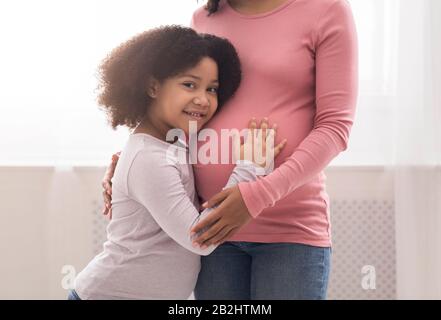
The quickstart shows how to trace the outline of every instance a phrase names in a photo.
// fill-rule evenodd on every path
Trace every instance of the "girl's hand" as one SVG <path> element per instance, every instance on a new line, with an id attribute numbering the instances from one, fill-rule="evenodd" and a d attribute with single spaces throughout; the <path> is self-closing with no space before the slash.
<path id="1" fill-rule="evenodd" d="M 208 228 L 194 240 L 193 245 L 199 245 L 203 249 L 213 244 L 217 245 L 226 241 L 238 231 L 242 227 L 249 222 L 252 218 L 243 199 L 238 186 L 224 190 L 212 197 L 210 200 L 203 204 L 203 208 L 211 208 L 216 207 L 207 217 L 191 229 L 191 236 L 197 234 L 206 228 Z M 254 118 L 249 123 L 250 131 L 244 143 L 240 146 L 239 159 L 252 161 L 264 167 L 278 155 L 286 144 L 286 139 L 284 140 L 273 149 L 268 149 L 266 142 L 271 138 L 273 142 L 270 148 L 274 145 L 274 139 L 277 125 L 273 125 L 272 129 L 268 130 L 268 119 L 264 118 L 261 123 L 259 129 L 257 129 L 257 124 Z M 255 147 L 262 151 L 263 158 L 263 162 L 254 156 Z M 268 150 L 273 151 L 274 158 L 268 159 Z M 259 140 L 259 134 L 255 135 L 255 130 L 263 130 Z M 253 152 L 247 154 L 246 149 L 251 145 Z"/>
<path id="2" fill-rule="evenodd" d="M 285 145 L 287 140 L 285 139 L 274 148 L 274 144 L 277 131 L 277 124 L 273 124 L 272 128 L 268 129 L 269 125 L 268 118 L 263 118 L 258 128 L 257 123 L 255 118 L 252 118 L 248 125 L 248 133 L 242 144 L 237 149 L 237 144 L 240 140 L 238 136 L 234 141 L 234 161 L 239 160 L 249 160 L 264 168 L 268 165 L 274 163 L 274 158 L 278 156 Z"/>
<path id="3" fill-rule="evenodd" d="M 103 193 L 103 198 L 105 207 L 104 207 L 103 211 L 103 215 L 108 215 L 109 220 L 113 219 L 112 218 L 112 210 L 111 206 L 112 196 L 112 184 L 111 179 L 113 178 L 116 166 L 120 156 L 121 152 L 112 155 L 112 159 L 110 164 L 108 168 L 107 169 L 102 181 Z"/>

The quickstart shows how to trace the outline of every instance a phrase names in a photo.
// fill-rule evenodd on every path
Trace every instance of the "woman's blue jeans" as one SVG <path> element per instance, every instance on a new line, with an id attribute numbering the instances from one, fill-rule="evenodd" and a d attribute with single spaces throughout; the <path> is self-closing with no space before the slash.
<path id="1" fill-rule="evenodd" d="M 262 243 L 240 242 L 227 242 L 220 246 L 210 255 L 201 257 L 201 269 L 194 293 L 197 300 L 257 300 L 261 299 L 276 300 L 322 300 L 326 299 L 331 259 L 331 248 L 324 248 L 292 243 Z"/>

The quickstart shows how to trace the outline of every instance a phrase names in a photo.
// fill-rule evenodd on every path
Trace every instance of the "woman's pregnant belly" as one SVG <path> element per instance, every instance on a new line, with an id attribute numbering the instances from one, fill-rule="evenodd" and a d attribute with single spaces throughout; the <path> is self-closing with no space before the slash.
<path id="1" fill-rule="evenodd" d="M 230 131 L 236 129 L 239 131 L 246 129 L 251 118 L 254 117 L 259 121 L 264 117 L 268 117 L 270 125 L 277 123 L 278 127 L 275 141 L 275 145 L 279 144 L 283 139 L 287 139 L 287 143 L 282 151 L 275 160 L 274 165 L 274 169 L 280 166 L 295 150 L 311 131 L 313 127 L 313 116 L 308 108 L 289 109 L 285 108 L 272 110 L 266 113 L 262 112 L 232 112 L 230 106 L 225 106 L 228 108 L 217 115 L 204 127 L 203 131 L 199 132 L 199 140 L 203 140 L 205 130 L 211 131 L 210 138 L 203 141 L 198 141 L 198 161 L 193 166 L 197 191 L 202 200 L 206 201 L 221 190 L 226 184 L 234 168 L 232 157 L 232 146 L 231 139 L 225 138 Z M 215 150 L 213 154 L 205 152 L 208 150 Z M 215 140 L 211 142 L 211 137 Z M 209 143 L 210 148 L 207 147 Z"/>

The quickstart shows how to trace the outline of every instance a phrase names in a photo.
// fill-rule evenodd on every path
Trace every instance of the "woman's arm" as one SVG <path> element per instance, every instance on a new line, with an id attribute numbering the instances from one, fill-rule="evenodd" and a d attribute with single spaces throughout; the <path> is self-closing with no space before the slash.
<path id="1" fill-rule="evenodd" d="M 357 69 L 357 40 L 355 26 L 349 4 L 343 0 L 334 2 L 322 15 L 314 32 L 316 52 L 316 112 L 314 128 L 288 159 L 278 168 L 266 177 L 255 182 L 239 184 L 239 189 L 248 210 L 253 217 L 257 217 L 265 208 L 272 206 L 278 201 L 309 181 L 325 168 L 339 153 L 347 149 L 350 131 L 354 120 L 357 95 L 358 74 Z"/>

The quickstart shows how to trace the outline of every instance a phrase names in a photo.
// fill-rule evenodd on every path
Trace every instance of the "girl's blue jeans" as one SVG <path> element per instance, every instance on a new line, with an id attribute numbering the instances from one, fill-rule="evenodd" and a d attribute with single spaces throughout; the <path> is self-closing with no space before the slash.
<path id="1" fill-rule="evenodd" d="M 69 290 L 68 296 L 68 300 L 81 300 L 81 299 L 78 295 L 74 289 L 70 289 L 72 290 Z"/>

